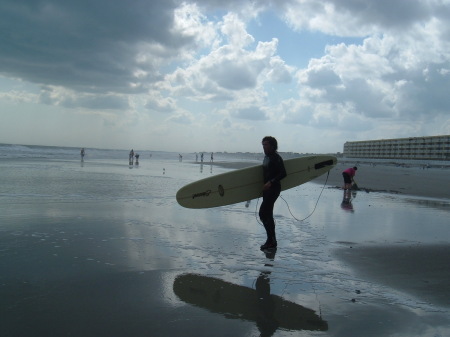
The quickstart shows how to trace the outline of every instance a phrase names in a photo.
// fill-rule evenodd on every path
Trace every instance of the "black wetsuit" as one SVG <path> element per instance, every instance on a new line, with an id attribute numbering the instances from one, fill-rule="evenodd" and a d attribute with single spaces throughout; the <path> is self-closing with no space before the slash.
<path id="1" fill-rule="evenodd" d="M 259 216 L 265 228 L 267 235 L 267 243 L 270 242 L 276 246 L 275 224 L 273 216 L 273 210 L 275 202 L 280 194 L 281 190 L 281 185 L 280 180 L 287 176 L 283 160 L 278 153 L 275 152 L 265 156 L 263 163 L 263 170 L 264 184 L 270 181 L 272 186 L 267 190 L 263 191 L 263 200 L 259 212 Z"/>

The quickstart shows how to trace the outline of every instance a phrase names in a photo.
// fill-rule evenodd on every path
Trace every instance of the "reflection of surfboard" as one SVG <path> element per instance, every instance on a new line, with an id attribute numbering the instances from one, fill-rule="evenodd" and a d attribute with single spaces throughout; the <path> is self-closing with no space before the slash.
<path id="1" fill-rule="evenodd" d="M 181 206 L 188 208 L 208 208 L 232 204 L 258 198 L 262 196 L 263 177 L 262 169 L 262 165 L 259 165 L 221 174 L 210 177 L 194 182 L 183 187 L 177 192 L 176 199 Z M 332 156 L 310 156 L 284 160 L 287 176 L 281 181 L 282 191 L 305 183 L 329 171 L 337 162 L 336 158 Z"/>
<path id="2" fill-rule="evenodd" d="M 224 314 L 228 318 L 242 319 L 256 322 L 260 330 L 275 330 L 279 328 L 291 330 L 303 330 L 324 331 L 328 330 L 327 322 L 321 319 L 313 310 L 283 299 L 282 297 L 270 294 L 270 287 L 268 275 L 261 275 L 256 282 L 256 290 L 226 282 L 215 278 L 193 274 L 185 274 L 177 277 L 174 282 L 173 288 L 175 293 L 182 301 L 208 310 L 212 312 Z"/>

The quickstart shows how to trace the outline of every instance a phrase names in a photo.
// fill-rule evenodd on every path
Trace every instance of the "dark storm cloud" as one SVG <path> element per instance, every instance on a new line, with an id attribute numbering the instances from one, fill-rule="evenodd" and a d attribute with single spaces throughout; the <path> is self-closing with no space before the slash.
<path id="1" fill-rule="evenodd" d="M 138 54 L 150 44 L 159 44 L 161 52 L 176 53 L 178 47 L 189 42 L 171 33 L 175 4 L 169 0 L 135 0 L 125 1 L 113 0 L 79 1 L 57 0 L 5 0 L 0 3 L 0 73 L 8 77 L 20 78 L 34 83 L 61 86 L 83 92 L 129 92 L 143 90 L 142 85 L 133 74 L 136 70 L 145 73 L 145 81 L 153 81 L 159 78 L 151 59 L 144 62 L 138 62 Z M 153 54 L 153 57 L 167 57 L 167 55 Z M 129 83 L 135 83 L 132 88 Z"/>

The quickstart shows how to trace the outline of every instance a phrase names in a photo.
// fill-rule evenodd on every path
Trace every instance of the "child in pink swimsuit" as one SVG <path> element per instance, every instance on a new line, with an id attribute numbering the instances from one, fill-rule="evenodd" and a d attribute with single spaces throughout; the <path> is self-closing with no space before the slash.
<path id="1" fill-rule="evenodd" d="M 342 172 L 342 173 L 344 180 L 344 189 L 351 189 L 353 178 L 354 177 L 356 173 L 357 168 L 356 166 L 347 169 Z"/>

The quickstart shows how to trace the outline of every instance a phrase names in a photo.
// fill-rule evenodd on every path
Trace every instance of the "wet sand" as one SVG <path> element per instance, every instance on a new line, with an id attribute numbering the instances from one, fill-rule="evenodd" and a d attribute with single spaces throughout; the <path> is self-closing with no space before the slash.
<path id="1" fill-rule="evenodd" d="M 370 164 L 359 164 L 355 179 L 359 189 L 370 192 L 382 192 L 425 197 L 432 198 L 441 198 L 450 199 L 450 168 L 434 168 L 424 169 L 416 167 L 399 167 L 392 165 L 384 165 L 378 164 L 374 166 Z M 327 184 L 332 186 L 343 187 L 342 171 L 350 166 L 339 163 L 336 167 L 331 170 Z M 317 182 L 324 182 L 327 176 L 325 175 L 314 180 Z"/>
<path id="2" fill-rule="evenodd" d="M 424 244 L 417 242 L 410 244 L 386 244 L 374 243 L 363 245 L 349 242 L 334 250 L 335 256 L 350 266 L 361 276 L 392 288 L 412 294 L 424 301 L 450 308 L 450 267 L 450 246 L 448 242 L 443 244 L 437 240 L 436 244 Z M 450 168 L 438 168 L 398 167 L 394 165 L 375 165 L 363 163 L 358 165 L 358 170 L 355 179 L 357 183 L 359 192 L 374 193 L 382 193 L 438 199 L 443 199 L 435 204 L 450 212 Z M 320 184 L 325 184 L 329 188 L 342 189 L 343 184 L 342 171 L 349 166 L 344 163 L 339 163 L 326 175 L 316 178 L 313 182 Z M 257 164 L 258 163 L 217 163 L 217 165 L 229 168 L 241 168 Z M 416 200 L 418 204 L 428 202 Z M 427 227 L 427 222 L 422 224 Z"/>
<path id="3" fill-rule="evenodd" d="M 354 178 L 360 190 L 368 192 L 380 192 L 419 196 L 433 198 L 450 198 L 450 168 L 433 168 L 425 169 L 417 167 L 404 167 L 392 165 L 387 165 L 380 164 L 374 165 L 367 163 L 360 163 L 355 178 Z M 338 162 L 338 164 L 331 170 L 329 175 L 324 175 L 312 181 L 323 185 L 327 179 L 327 186 L 339 188 L 342 188 L 343 182 L 342 171 L 351 166 L 350 165 Z M 259 163 L 251 162 L 218 162 L 213 165 L 236 169 L 257 165 Z"/>
<path id="4" fill-rule="evenodd" d="M 323 189 L 323 182 L 309 183 L 283 193 L 284 200 L 278 200 L 275 209 L 279 249 L 269 254 L 258 249 L 264 238 L 264 230 L 257 220 L 258 201 L 210 209 L 193 210 L 181 208 L 174 199 L 177 189 L 190 182 L 248 164 L 224 163 L 204 164 L 203 168 L 190 162 L 142 161 L 139 168 L 113 162 L 90 163 L 34 161 L 0 162 L 0 299 L 0 335 L 5 337 L 26 336 L 248 336 L 397 336 L 450 336 L 450 306 L 448 257 L 450 252 L 449 200 L 432 195 L 426 197 L 410 196 L 403 191 L 386 193 L 360 190 L 352 192 L 351 209 L 343 209 L 338 166 L 335 177 Z M 307 322 L 288 317 L 283 308 L 294 314 L 313 318 Z M 365 187 L 366 181 L 362 164 L 358 184 Z M 378 186 L 375 190 L 391 190 L 390 186 Z M 410 185 L 418 176 L 410 173 Z M 305 221 L 294 220 L 293 215 L 300 219 L 313 215 Z M 229 297 L 243 299 L 228 302 Z"/>
<path id="5" fill-rule="evenodd" d="M 380 245 L 361 247 L 357 245 L 351 248 L 335 249 L 336 256 L 355 268 L 360 275 L 373 281 L 416 296 L 426 303 L 433 303 L 445 307 L 450 307 L 450 269 L 448 268 L 450 260 L 450 245 L 446 244 L 434 244 L 430 245 L 416 244 L 411 245 Z"/>

